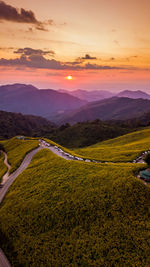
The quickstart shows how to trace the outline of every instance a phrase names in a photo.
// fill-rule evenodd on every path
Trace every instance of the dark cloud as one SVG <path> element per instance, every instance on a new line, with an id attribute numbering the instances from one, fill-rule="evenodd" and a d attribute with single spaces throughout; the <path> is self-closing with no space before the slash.
<path id="1" fill-rule="evenodd" d="M 110 69 L 126 69 L 123 67 L 109 66 L 108 65 L 104 66 L 104 65 L 93 64 L 87 63 L 84 68 L 87 69 L 103 70 Z"/>
<path id="2" fill-rule="evenodd" d="M 52 20 L 47 21 L 49 22 L 44 23 L 40 21 L 37 20 L 35 15 L 33 11 L 29 10 L 26 10 L 22 8 L 20 10 L 12 6 L 7 4 L 3 1 L 0 1 L 0 20 L 3 21 L 3 20 L 15 22 L 22 23 L 26 23 L 33 24 L 35 25 L 37 30 L 39 30 L 46 31 L 45 26 L 45 25 L 52 24 Z"/>
<path id="3" fill-rule="evenodd" d="M 80 58 L 83 60 L 93 60 L 96 59 L 94 60 L 98 59 L 96 57 L 92 57 L 88 54 L 87 54 L 83 57 Z"/>
<path id="4" fill-rule="evenodd" d="M 77 61 L 79 60 L 71 62 L 66 62 L 66 64 L 74 66 L 72 65 L 79 65 L 79 64 L 83 62 L 81 61 Z"/>
<path id="5" fill-rule="evenodd" d="M 88 63 L 84 65 L 75 61 L 73 62 L 64 62 L 58 61 L 54 59 L 47 59 L 43 56 L 47 54 L 51 51 L 46 51 L 33 49 L 29 48 L 25 48 L 23 49 L 19 49 L 14 53 L 20 54 L 20 57 L 15 59 L 7 59 L 1 58 L 0 61 L 0 66 L 13 66 L 18 67 L 43 69 L 64 70 L 96 70 L 125 69 L 127 69 L 123 67 L 109 66 L 105 66 L 96 64 L 92 64 Z"/>
<path id="6" fill-rule="evenodd" d="M 22 66 L 32 68 L 49 69 L 58 69 L 56 70 L 62 69 L 66 69 L 66 65 L 56 60 L 52 59 L 50 60 L 45 58 L 41 55 L 36 54 L 38 55 L 36 55 L 31 55 L 29 56 L 21 55 L 20 58 L 12 59 L 7 59 L 1 58 L 0 61 L 0 65 L 3 66 Z"/>
<path id="7" fill-rule="evenodd" d="M 3 20 L 7 20 L 16 22 L 25 23 L 38 23 L 38 22 L 33 12 L 32 11 L 28 11 L 22 8 L 21 8 L 20 12 L 19 10 L 15 8 L 10 5 L 9 5 L 2 1 L 0 1 L 0 19 Z"/>
<path id="8" fill-rule="evenodd" d="M 113 61 L 116 59 L 113 57 L 111 57 L 110 60 Z"/>
<path id="9" fill-rule="evenodd" d="M 35 49 L 27 47 L 25 48 L 20 48 L 13 52 L 16 54 L 20 54 L 25 56 L 38 55 L 45 55 L 50 54 L 48 55 L 54 56 L 55 52 L 51 50 L 47 50 L 47 51 L 39 49 Z"/>

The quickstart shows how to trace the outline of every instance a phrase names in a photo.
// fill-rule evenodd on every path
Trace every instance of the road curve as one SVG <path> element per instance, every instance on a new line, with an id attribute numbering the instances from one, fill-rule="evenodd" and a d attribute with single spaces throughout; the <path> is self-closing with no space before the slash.
<path id="1" fill-rule="evenodd" d="M 5 182 L 0 190 L 0 203 L 1 203 L 7 191 L 11 185 L 20 173 L 24 171 L 30 163 L 32 159 L 32 158 L 38 151 L 42 149 L 42 147 L 39 147 L 35 149 L 30 152 L 26 155 L 19 168 L 11 174 Z"/>
<path id="2" fill-rule="evenodd" d="M 10 164 L 8 162 L 8 157 L 6 153 L 7 152 L 2 151 L 2 153 L 3 153 L 5 158 L 4 159 L 4 163 L 7 167 L 7 171 L 4 175 L 2 179 L 1 185 L 3 185 L 8 178 L 9 176 L 9 172 L 11 168 Z"/>
<path id="3" fill-rule="evenodd" d="M 11 266 L 8 260 L 1 249 L 0 250 L 0 267 L 11 267 Z"/>
<path id="4" fill-rule="evenodd" d="M 4 152 L 3 151 L 5 158 L 4 162 L 8 169 L 6 173 L 3 177 L 2 184 L 1 182 L 2 188 L 0 188 L 0 203 L 1 203 L 7 191 L 11 185 L 21 172 L 22 172 L 27 168 L 31 161 L 34 155 L 40 150 L 44 148 L 48 148 L 49 149 L 54 153 L 63 158 L 67 160 L 82 160 L 90 162 L 102 163 L 101 162 L 93 160 L 86 160 L 81 158 L 77 158 L 61 150 L 57 147 L 55 145 L 55 147 L 45 142 L 44 144 L 43 141 L 44 140 L 40 140 L 39 147 L 33 150 L 26 155 L 19 168 L 15 171 L 9 176 L 9 171 L 11 167 L 8 162 L 7 159 L 7 154 Z M 0 250 L 0 267 L 11 267 L 10 263 L 9 262 L 1 249 Z M 139 163 L 138 159 L 133 162 L 135 163 Z"/>
<path id="5" fill-rule="evenodd" d="M 24 171 L 27 168 L 31 161 L 33 156 L 40 150 L 43 148 L 41 146 L 33 150 L 26 155 L 19 168 L 15 171 L 9 176 L 9 171 L 11 167 L 8 163 L 7 160 L 7 154 L 5 153 L 4 152 L 5 158 L 4 162 L 8 168 L 7 172 L 6 173 L 3 177 L 2 186 L 2 188 L 0 188 L 0 203 L 1 203 L 7 191 L 11 185 L 20 173 Z M 0 267 L 11 267 L 11 266 L 8 260 L 2 250 L 0 248 Z"/>

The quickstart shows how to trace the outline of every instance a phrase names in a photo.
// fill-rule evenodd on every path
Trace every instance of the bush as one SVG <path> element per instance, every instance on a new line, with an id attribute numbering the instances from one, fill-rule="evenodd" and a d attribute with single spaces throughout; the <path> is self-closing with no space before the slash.
<path id="1" fill-rule="evenodd" d="M 149 166 L 150 164 L 150 153 L 148 153 L 145 158 L 144 160 Z"/>
<path id="2" fill-rule="evenodd" d="M 4 147 L 1 143 L 0 145 L 0 150 L 3 150 L 4 152 Z"/>

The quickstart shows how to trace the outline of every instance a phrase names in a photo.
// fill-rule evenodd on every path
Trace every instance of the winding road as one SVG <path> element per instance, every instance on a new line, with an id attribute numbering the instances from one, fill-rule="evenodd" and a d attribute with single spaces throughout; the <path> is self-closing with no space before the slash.
<path id="1" fill-rule="evenodd" d="M 2 179 L 1 185 L 3 185 L 8 178 L 9 176 L 9 172 L 11 168 L 10 164 L 8 162 L 8 157 L 6 153 L 7 152 L 2 151 L 2 153 L 3 153 L 5 158 L 4 159 L 4 164 L 6 165 L 7 169 L 7 171 L 4 175 Z"/>
<path id="2" fill-rule="evenodd" d="M 33 150 L 26 155 L 19 168 L 10 175 L 9 176 L 9 172 L 11 168 L 7 160 L 7 155 L 4 151 L 5 158 L 4 162 L 8 169 L 6 173 L 3 177 L 1 185 L 3 186 L 0 189 L 0 203 L 1 203 L 7 191 L 11 185 L 21 172 L 22 172 L 27 168 L 31 161 L 33 157 L 38 151 L 42 149 L 42 146 L 39 147 Z M 11 266 L 8 260 L 2 250 L 0 248 L 0 267 L 11 267 Z"/>
<path id="3" fill-rule="evenodd" d="M 67 153 L 60 148 L 56 146 L 53 146 L 43 140 L 39 140 L 39 147 L 33 150 L 26 155 L 21 164 L 19 168 L 11 174 L 9 176 L 9 172 L 11 168 L 11 167 L 8 162 L 7 158 L 7 154 L 4 152 L 3 152 L 5 157 L 4 162 L 7 167 L 7 171 L 3 177 L 0 189 L 0 203 L 1 203 L 6 193 L 11 185 L 18 176 L 20 174 L 27 168 L 31 161 L 34 155 L 39 151 L 44 148 L 48 148 L 50 150 L 54 153 L 63 158 L 67 160 L 75 160 L 89 162 L 102 163 L 99 161 L 85 159 L 71 155 L 72 154 Z M 1 249 L 0 250 L 0 267 L 11 267 L 11 266 L 5 255 Z M 142 161 L 142 157 L 140 157 L 133 162 L 135 163 L 141 163 Z"/>
<path id="4" fill-rule="evenodd" d="M 40 150 L 43 148 L 41 146 L 33 150 L 26 155 L 19 168 L 15 171 L 9 176 L 8 174 L 7 178 L 6 180 L 5 174 L 3 178 L 5 177 L 5 181 L 4 184 L 2 179 L 2 188 L 0 190 L 0 203 L 1 203 L 7 191 L 11 185 L 20 173 L 24 171 L 27 168 L 31 161 L 33 156 Z"/>

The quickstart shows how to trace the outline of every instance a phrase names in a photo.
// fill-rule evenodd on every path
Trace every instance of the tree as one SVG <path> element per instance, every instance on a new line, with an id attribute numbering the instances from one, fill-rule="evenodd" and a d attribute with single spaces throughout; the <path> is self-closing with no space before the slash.
<path id="1" fill-rule="evenodd" d="M 4 152 L 4 148 L 2 144 L 0 144 L 0 150 L 3 150 Z"/>

